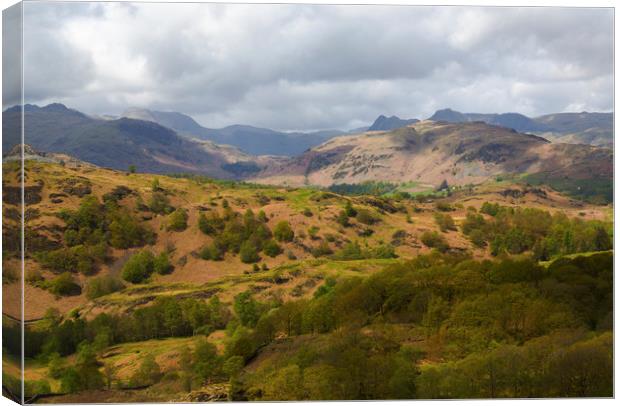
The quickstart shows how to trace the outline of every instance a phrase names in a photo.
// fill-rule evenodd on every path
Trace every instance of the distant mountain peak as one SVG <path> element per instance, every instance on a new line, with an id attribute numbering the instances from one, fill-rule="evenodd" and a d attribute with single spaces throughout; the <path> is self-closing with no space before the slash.
<path id="1" fill-rule="evenodd" d="M 436 111 L 428 120 L 437 121 L 455 123 L 464 122 L 469 121 L 467 117 L 463 113 L 453 110 L 450 108 L 445 108 Z"/>
<path id="2" fill-rule="evenodd" d="M 379 115 L 372 125 L 368 129 L 368 131 L 386 131 L 404 127 L 408 125 L 413 124 L 420 120 L 414 119 L 402 119 L 394 115 L 387 117 L 383 115 Z"/>

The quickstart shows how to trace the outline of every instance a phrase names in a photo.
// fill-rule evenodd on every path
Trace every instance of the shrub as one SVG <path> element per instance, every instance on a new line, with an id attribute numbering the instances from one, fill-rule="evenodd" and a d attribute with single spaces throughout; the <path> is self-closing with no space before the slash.
<path id="1" fill-rule="evenodd" d="M 188 214 L 186 209 L 179 208 L 169 215 L 168 222 L 168 230 L 177 231 L 177 232 L 185 230 L 187 227 Z"/>
<path id="2" fill-rule="evenodd" d="M 485 235 L 480 229 L 474 229 L 469 235 L 471 242 L 477 247 L 483 248 L 486 244 L 486 240 Z"/>
<path id="3" fill-rule="evenodd" d="M 270 240 L 264 245 L 263 250 L 265 254 L 271 257 L 275 257 L 281 253 L 282 253 L 282 249 L 281 248 L 277 243 L 277 242 L 273 240 Z"/>
<path id="4" fill-rule="evenodd" d="M 257 215 L 257 219 L 261 222 L 263 223 L 267 223 L 268 221 L 268 219 L 264 211 L 262 210 L 260 210 Z"/>
<path id="5" fill-rule="evenodd" d="M 149 239 L 149 232 L 144 227 L 140 225 L 138 221 L 125 211 L 118 210 L 113 216 L 113 219 L 109 227 L 109 241 L 111 246 L 123 249 L 140 246 L 144 245 Z"/>
<path id="6" fill-rule="evenodd" d="M 256 247 L 252 243 L 248 241 L 244 241 L 241 245 L 239 253 L 241 261 L 245 263 L 252 263 L 256 262 L 260 260 Z"/>
<path id="7" fill-rule="evenodd" d="M 336 219 L 337 223 L 344 227 L 346 227 L 350 226 L 349 219 L 349 218 L 344 210 L 341 210 L 337 216 Z"/>
<path id="8" fill-rule="evenodd" d="M 153 263 L 153 270 L 158 274 L 162 275 L 167 274 L 171 272 L 173 268 L 169 260 L 168 254 L 165 252 L 163 252 L 154 258 Z"/>
<path id="9" fill-rule="evenodd" d="M 123 267 L 122 272 L 122 278 L 132 283 L 139 283 L 150 277 L 154 270 L 154 255 L 148 250 L 143 250 L 129 258 Z"/>
<path id="10" fill-rule="evenodd" d="M 79 295 L 81 292 L 81 288 L 75 281 L 71 273 L 67 272 L 64 272 L 46 284 L 49 291 L 55 295 L 60 296 Z"/>
<path id="11" fill-rule="evenodd" d="M 320 228 L 314 225 L 308 229 L 308 234 L 312 240 L 314 240 L 318 239 L 318 233 L 320 229 Z"/>
<path id="12" fill-rule="evenodd" d="M 124 288 L 122 281 L 112 276 L 108 275 L 104 275 L 90 279 L 86 285 L 86 294 L 89 299 L 94 299 L 98 297 L 106 295 L 120 290 Z"/>
<path id="13" fill-rule="evenodd" d="M 134 373 L 130 380 L 131 385 L 134 386 L 151 385 L 156 383 L 160 380 L 162 375 L 160 366 L 155 360 L 154 356 L 151 354 L 147 354 L 142 361 L 139 368 Z"/>
<path id="14" fill-rule="evenodd" d="M 453 219 L 452 218 L 449 214 L 435 213 L 434 216 L 435 221 L 439 227 L 442 232 L 446 232 L 450 230 L 454 231 L 455 229 L 456 231 L 456 226 Z"/>
<path id="15" fill-rule="evenodd" d="M 160 214 L 164 214 L 168 213 L 172 211 L 172 207 L 170 205 L 169 200 L 166 195 L 162 192 L 158 191 L 154 191 L 149 202 L 149 208 L 152 212 Z"/>
<path id="16" fill-rule="evenodd" d="M 440 202 L 436 202 L 435 206 L 437 210 L 445 212 L 452 211 L 454 211 L 454 209 L 450 204 L 445 202 L 439 201 Z"/>
<path id="17" fill-rule="evenodd" d="M 345 210 L 344 208 L 345 214 L 349 217 L 356 217 L 356 216 L 358 212 L 357 211 L 352 205 L 350 201 L 347 201 L 345 205 Z"/>
<path id="18" fill-rule="evenodd" d="M 207 260 L 219 261 L 223 259 L 224 252 L 216 242 L 215 242 L 210 245 L 203 247 L 200 252 L 199 255 L 202 259 Z"/>
<path id="19" fill-rule="evenodd" d="M 312 255 L 317 258 L 323 256 L 331 255 L 333 252 L 329 245 L 326 241 L 322 241 L 320 244 L 313 248 L 311 250 Z"/>
<path id="20" fill-rule="evenodd" d="M 356 217 L 355 217 L 358 222 L 363 224 L 370 225 L 374 224 L 380 220 L 369 210 L 365 209 L 359 209 L 357 212 Z"/>
<path id="21" fill-rule="evenodd" d="M 444 237 L 435 231 L 431 232 L 427 231 L 421 235 L 421 240 L 423 244 L 430 248 L 435 248 L 441 252 L 448 251 L 449 247 Z"/>
<path id="22" fill-rule="evenodd" d="M 294 237 L 294 233 L 288 221 L 281 221 L 276 224 L 273 232 L 274 236 L 277 241 L 284 242 L 288 242 L 292 241 Z"/>
<path id="23" fill-rule="evenodd" d="M 381 259 L 385 259 L 396 258 L 397 256 L 395 252 L 395 250 L 393 246 L 385 244 L 380 244 L 379 246 L 375 247 L 372 251 L 372 257 L 374 258 Z"/>
<path id="24" fill-rule="evenodd" d="M 308 217 L 312 217 L 313 215 L 312 211 L 308 208 L 305 208 L 302 213 L 304 216 Z"/>
<path id="25" fill-rule="evenodd" d="M 200 213 L 199 215 L 198 222 L 198 226 L 201 232 L 202 232 L 207 235 L 213 235 L 216 231 L 214 227 L 210 224 L 206 217 L 204 213 Z"/>

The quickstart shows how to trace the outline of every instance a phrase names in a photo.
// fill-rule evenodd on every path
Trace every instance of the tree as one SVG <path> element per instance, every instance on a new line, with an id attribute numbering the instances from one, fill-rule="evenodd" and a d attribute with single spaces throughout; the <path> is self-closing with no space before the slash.
<path id="1" fill-rule="evenodd" d="M 294 237 L 294 233 L 288 221 L 281 221 L 276 224 L 273 232 L 274 236 L 277 241 L 284 242 L 288 242 L 292 241 Z"/>
<path id="2" fill-rule="evenodd" d="M 80 391 L 82 388 L 81 381 L 81 377 L 77 370 L 73 367 L 69 367 L 64 371 L 60 380 L 61 382 L 61 392 L 68 393 L 74 393 Z"/>
<path id="3" fill-rule="evenodd" d="M 604 251 L 609 250 L 614 246 L 609 235 L 605 229 L 599 226 L 600 227 L 596 227 L 594 240 L 594 244 L 595 250 L 600 251 Z"/>
<path id="4" fill-rule="evenodd" d="M 249 241 L 244 241 L 241 245 L 239 253 L 241 261 L 245 263 L 254 263 L 260 260 L 256 247 Z"/>
<path id="5" fill-rule="evenodd" d="M 193 369 L 197 376 L 204 382 L 210 382 L 210 380 L 219 375 L 221 371 L 221 359 L 217 354 L 217 350 L 214 344 L 211 343 L 204 339 L 197 344 L 194 353 L 194 364 Z"/>
<path id="6" fill-rule="evenodd" d="M 63 375 L 67 367 L 65 360 L 56 352 L 54 352 L 49 356 L 48 361 L 48 374 L 50 378 L 55 379 L 60 379 Z"/>
<path id="7" fill-rule="evenodd" d="M 80 377 L 81 385 L 81 389 L 98 389 L 102 388 L 104 384 L 103 380 L 103 376 L 99 370 L 99 366 L 96 358 L 96 354 L 94 349 L 90 344 L 83 343 L 79 346 L 76 363 L 76 370 Z"/>
<path id="8" fill-rule="evenodd" d="M 132 164 L 133 165 L 129 165 L 128 169 L 129 173 L 134 174 L 136 171 L 136 166 Z"/>
<path id="9" fill-rule="evenodd" d="M 254 327 L 259 319 L 261 312 L 259 303 L 254 300 L 250 292 L 246 291 L 237 295 L 234 300 L 234 309 L 237 316 L 242 325 L 250 327 Z"/>
<path id="10" fill-rule="evenodd" d="M 244 362 L 243 357 L 239 356 L 230 356 L 224 363 L 222 368 L 224 373 L 230 378 L 234 378 L 238 376 L 242 370 L 244 366 Z"/>
<path id="11" fill-rule="evenodd" d="M 112 387 L 114 381 L 116 380 L 117 376 L 117 369 L 113 362 L 109 361 L 105 363 L 104 364 L 104 368 L 103 372 L 107 389 L 110 390 Z"/>
<path id="12" fill-rule="evenodd" d="M 179 360 L 179 365 L 182 373 L 181 378 L 183 382 L 184 388 L 186 392 L 190 392 L 192 390 L 193 372 L 193 356 L 191 350 L 186 346 L 181 349 Z"/>

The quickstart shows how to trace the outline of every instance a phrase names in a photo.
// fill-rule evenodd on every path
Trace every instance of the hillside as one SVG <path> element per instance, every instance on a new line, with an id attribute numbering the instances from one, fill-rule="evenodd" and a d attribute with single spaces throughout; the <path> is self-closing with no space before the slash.
<path id="1" fill-rule="evenodd" d="M 543 138 L 479 122 L 453 124 L 442 122 L 424 121 L 407 127 L 387 132 L 373 132 L 347 137 L 338 137 L 282 164 L 267 168 L 255 178 L 259 182 L 298 185 L 307 184 L 325 186 L 342 183 L 361 183 L 366 181 L 417 182 L 438 186 L 445 180 L 451 185 L 461 185 L 483 182 L 500 175 L 511 174 L 546 174 L 548 178 L 557 178 L 610 180 L 612 176 L 612 150 L 582 145 L 554 144 Z"/>
<path id="2" fill-rule="evenodd" d="M 167 173 L 184 172 L 198 173 L 220 178 L 237 178 L 259 170 L 271 158 L 263 157 L 257 158 L 248 155 L 232 147 L 217 145 L 211 142 L 190 140 L 180 136 L 172 130 L 150 121 L 125 118 L 110 120 L 95 119 L 60 104 L 53 104 L 43 107 L 25 105 L 25 141 L 36 150 L 47 152 L 68 154 L 95 165 L 117 169 L 126 170 L 133 164 L 139 172 Z M 3 113 L 3 150 L 8 151 L 19 142 L 21 116 L 19 108 L 10 108 Z"/>
<path id="3" fill-rule="evenodd" d="M 376 366 L 359 364 L 363 358 L 382 363 L 388 370 L 377 383 L 385 386 L 399 364 L 407 362 L 407 374 L 420 375 L 417 395 L 405 387 L 382 386 L 359 393 L 354 386 L 343 393 L 323 384 L 322 375 L 304 374 L 303 384 L 314 399 L 404 397 L 439 397 L 427 381 L 430 366 L 446 368 L 454 361 L 466 368 L 468 356 L 490 356 L 487 350 L 466 346 L 473 339 L 447 333 L 451 325 L 464 329 L 456 296 L 470 301 L 470 306 L 490 306 L 496 311 L 509 311 L 496 301 L 511 291 L 513 304 L 530 316 L 538 315 L 526 329 L 493 329 L 474 320 L 476 343 L 491 340 L 502 345 L 522 340 L 516 351 L 531 351 L 529 340 L 550 340 L 569 352 L 575 342 L 598 353 L 607 347 L 608 313 L 607 256 L 592 252 L 610 250 L 611 208 L 579 202 L 547 188 L 493 181 L 440 193 L 348 196 L 314 189 L 277 187 L 213 180 L 197 176 L 172 177 L 121 172 L 89 165 L 61 154 L 41 156 L 29 148 L 25 169 L 26 203 L 26 394 L 58 394 L 39 400 L 53 402 L 209 400 L 220 399 L 282 400 L 292 397 L 295 386 L 279 386 L 280 379 L 296 379 L 299 363 L 318 373 L 326 362 L 330 371 L 340 374 L 352 363 L 363 370 L 374 371 Z M 19 316 L 19 246 L 10 243 L 18 241 L 19 165 L 7 159 L 3 165 L 3 295 L 5 338 L 4 381 L 13 388 L 11 355 L 16 349 L 14 318 Z M 571 255 L 574 265 L 596 273 L 593 288 L 550 271 L 545 290 L 562 283 L 558 295 L 573 289 L 581 296 L 593 294 L 598 300 L 563 305 L 561 297 L 541 295 L 527 274 L 513 273 L 511 263 L 501 257 L 510 256 L 522 261 L 517 269 L 539 269 L 524 257 L 546 261 L 549 270 L 564 269 L 557 258 L 583 252 L 593 263 L 583 264 L 582 256 Z M 437 298 L 416 294 L 401 287 L 435 286 Z M 428 315 L 442 302 L 448 318 L 428 324 Z M 598 327 L 596 335 L 580 334 L 582 314 Z M 495 267 L 490 281 L 475 269 L 486 269 L 482 259 L 491 259 Z M 606 368 L 602 368 L 599 388 L 588 388 L 588 393 L 606 393 Z M 419 135 L 403 131 L 408 144 L 420 143 Z M 482 303 L 475 300 L 481 288 L 491 293 Z M 548 393 L 570 393 L 551 384 Z M 566 335 L 556 336 L 549 320 Z M 370 357 L 369 348 L 381 348 L 381 352 Z M 442 370 L 441 379 L 449 379 L 450 369 Z M 393 296 L 392 283 L 404 296 Z M 145 373 L 155 364 L 159 373 Z M 357 355 L 338 348 L 355 348 Z M 347 354 L 345 360 L 328 354 Z M 346 375 L 345 382 L 360 380 Z M 365 344 L 351 346 L 349 340 Z"/>

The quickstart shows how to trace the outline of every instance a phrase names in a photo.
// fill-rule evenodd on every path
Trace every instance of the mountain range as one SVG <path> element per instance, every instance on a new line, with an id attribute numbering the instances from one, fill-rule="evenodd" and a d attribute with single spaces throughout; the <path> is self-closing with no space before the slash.
<path id="1" fill-rule="evenodd" d="M 307 184 L 325 186 L 340 183 L 354 184 L 368 181 L 417 182 L 438 185 L 445 180 L 454 186 L 481 182 L 502 174 L 545 174 L 551 178 L 585 179 L 611 179 L 613 172 L 613 161 L 612 150 L 608 148 L 577 144 L 552 143 L 545 138 L 478 121 L 472 122 L 454 123 L 425 120 L 409 126 L 386 132 L 376 133 L 371 132 L 347 137 L 337 137 L 298 156 L 268 167 L 255 177 L 259 182 L 295 185 Z"/>
<path id="2" fill-rule="evenodd" d="M 218 129 L 206 128 L 202 126 L 189 116 L 180 113 L 155 111 L 145 109 L 131 108 L 122 113 L 123 117 L 155 122 L 172 129 L 183 135 L 222 144 L 228 144 L 241 149 L 247 153 L 255 155 L 269 155 L 292 156 L 300 154 L 309 148 L 318 145 L 334 136 L 346 134 L 346 132 L 338 130 L 328 130 L 312 132 L 282 132 L 264 128 L 237 124 Z"/>
<path id="3" fill-rule="evenodd" d="M 201 173 L 220 178 L 238 178 L 260 169 L 259 165 L 276 158 L 250 156 L 231 146 L 190 139 L 179 135 L 173 130 L 151 121 L 139 120 L 123 117 L 116 119 L 97 119 L 57 103 L 41 107 L 34 105 L 24 105 L 24 133 L 25 143 L 40 151 L 67 154 L 96 165 L 115 169 L 126 170 L 132 164 L 141 172 L 165 173 L 180 172 Z M 20 106 L 4 110 L 2 123 L 3 131 L 3 150 L 7 151 L 20 142 L 21 118 Z"/>
<path id="4" fill-rule="evenodd" d="M 452 184 L 463 185 L 482 181 L 501 174 L 539 174 L 551 179 L 611 179 L 613 174 L 613 150 L 595 145 L 602 139 L 609 139 L 611 113 L 566 113 L 544 116 L 533 119 L 514 113 L 489 115 L 461 113 L 447 109 L 438 111 L 428 121 L 381 116 L 365 131 L 357 134 L 341 131 L 302 133 L 287 133 L 243 125 L 234 125 L 216 130 L 203 127 L 190 117 L 181 113 L 131 109 L 119 117 L 96 118 L 56 103 L 45 106 L 25 105 L 25 142 L 38 151 L 66 154 L 99 166 L 127 170 L 132 164 L 141 172 L 166 173 L 190 172 L 226 179 L 250 179 L 256 182 L 296 185 L 308 184 L 326 186 L 337 183 L 358 183 L 366 181 L 419 182 L 436 185 L 445 180 Z M 21 109 L 14 106 L 3 113 L 3 147 L 6 152 L 20 142 Z M 579 141 L 589 136 L 593 145 L 561 142 L 565 140 Z M 252 154 L 247 151 L 261 151 L 264 155 Z M 278 156 L 285 151 L 293 156 Z M 544 137 L 526 132 L 544 133 Z"/>
<path id="5" fill-rule="evenodd" d="M 590 113 L 586 112 L 576 113 L 562 113 L 545 115 L 533 118 L 517 113 L 490 114 L 470 113 L 463 113 L 449 109 L 437 110 L 428 120 L 457 123 L 480 121 L 490 124 L 513 129 L 520 132 L 529 132 L 543 136 L 552 141 L 595 145 L 612 147 L 613 143 L 613 113 Z"/>

